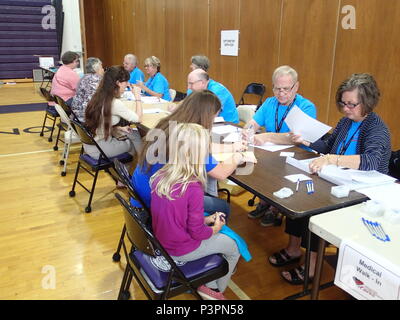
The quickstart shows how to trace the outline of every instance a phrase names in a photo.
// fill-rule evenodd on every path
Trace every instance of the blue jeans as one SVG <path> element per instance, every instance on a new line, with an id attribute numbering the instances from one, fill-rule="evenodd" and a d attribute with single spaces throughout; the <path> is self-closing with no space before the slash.
<path id="1" fill-rule="evenodd" d="M 210 215 L 215 213 L 216 212 L 222 212 L 226 214 L 225 219 L 227 223 L 229 218 L 230 212 L 230 207 L 228 203 L 225 200 L 218 198 L 206 195 L 204 197 L 204 211 L 210 214 Z"/>

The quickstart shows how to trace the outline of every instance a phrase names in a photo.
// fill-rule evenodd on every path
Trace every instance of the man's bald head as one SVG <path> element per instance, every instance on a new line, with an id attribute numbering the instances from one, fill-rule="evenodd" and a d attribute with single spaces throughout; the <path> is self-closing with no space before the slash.
<path id="1" fill-rule="evenodd" d="M 209 76 L 207 72 L 201 69 L 196 69 L 189 73 L 188 78 L 188 89 L 190 89 L 194 91 L 198 91 L 207 89 L 208 84 L 209 80 Z"/>

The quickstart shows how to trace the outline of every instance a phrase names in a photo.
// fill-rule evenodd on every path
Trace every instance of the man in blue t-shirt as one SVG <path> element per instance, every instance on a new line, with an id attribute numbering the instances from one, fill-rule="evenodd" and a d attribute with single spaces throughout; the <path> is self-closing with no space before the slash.
<path id="1" fill-rule="evenodd" d="M 290 130 L 285 122 L 287 116 L 293 106 L 296 106 L 305 113 L 311 117 L 316 118 L 316 107 L 310 100 L 306 99 L 297 93 L 299 86 L 298 76 L 296 71 L 289 66 L 280 66 L 274 72 L 272 78 L 274 96 L 266 99 L 262 105 L 251 120 L 246 124 L 245 128 L 253 128 L 255 133 L 261 127 L 265 127 L 266 132 L 254 136 L 254 145 L 261 145 L 267 142 L 271 142 L 277 144 L 283 144 L 292 145 L 293 143 L 289 135 Z M 248 217 L 254 219 L 261 218 L 261 226 L 281 225 L 282 218 L 276 208 L 268 205 L 261 200 L 256 209 L 249 213 Z"/>
<path id="2" fill-rule="evenodd" d="M 224 118 L 225 121 L 235 123 L 239 123 L 239 117 L 238 112 L 236 108 L 236 104 L 232 95 L 226 87 L 219 83 L 209 78 L 209 76 L 207 72 L 201 69 L 194 69 L 188 76 L 188 95 L 193 91 L 208 90 L 214 93 L 218 97 L 222 104 L 222 108 L 219 116 Z"/>
<path id="3" fill-rule="evenodd" d="M 132 54 L 127 54 L 124 58 L 123 65 L 125 70 L 127 70 L 130 74 L 130 79 L 127 81 L 131 84 L 135 84 L 139 81 L 143 82 L 145 78 L 143 73 L 137 66 L 138 61 L 136 56 Z"/>

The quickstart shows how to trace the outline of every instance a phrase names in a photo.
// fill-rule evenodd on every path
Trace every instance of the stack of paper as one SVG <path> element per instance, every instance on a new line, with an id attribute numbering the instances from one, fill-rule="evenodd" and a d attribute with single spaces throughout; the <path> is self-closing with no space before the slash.
<path id="1" fill-rule="evenodd" d="M 271 142 L 267 142 L 262 145 L 258 146 L 259 145 L 249 145 L 255 147 L 255 148 L 259 148 L 268 151 L 273 152 L 277 151 L 282 150 L 293 147 L 293 145 L 281 145 L 275 144 Z"/>
<path id="2" fill-rule="evenodd" d="M 222 135 L 234 132 L 241 132 L 241 129 L 237 127 L 230 125 L 225 125 L 221 126 L 216 126 L 212 128 L 212 133 L 219 134 L 217 135 Z"/>

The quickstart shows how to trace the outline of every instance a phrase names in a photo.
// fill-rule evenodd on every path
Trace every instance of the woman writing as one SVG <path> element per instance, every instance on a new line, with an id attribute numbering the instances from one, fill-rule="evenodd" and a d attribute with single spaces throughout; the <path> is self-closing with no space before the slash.
<path id="1" fill-rule="evenodd" d="M 121 66 L 113 66 L 106 71 L 98 89 L 89 103 L 86 109 L 85 116 L 85 124 L 90 131 L 94 136 L 96 141 L 108 157 L 113 157 L 126 152 L 134 154 L 136 149 L 140 148 L 141 140 L 137 130 L 133 130 L 128 126 L 117 126 L 121 119 L 131 122 L 140 122 L 142 117 L 142 104 L 140 100 L 140 88 L 135 88 L 134 92 L 136 100 L 136 112 L 127 108 L 119 98 L 127 86 L 127 82 L 129 79 L 129 73 Z M 84 145 L 85 152 L 95 159 L 99 158 L 100 154 L 96 146 L 90 145 Z"/>

